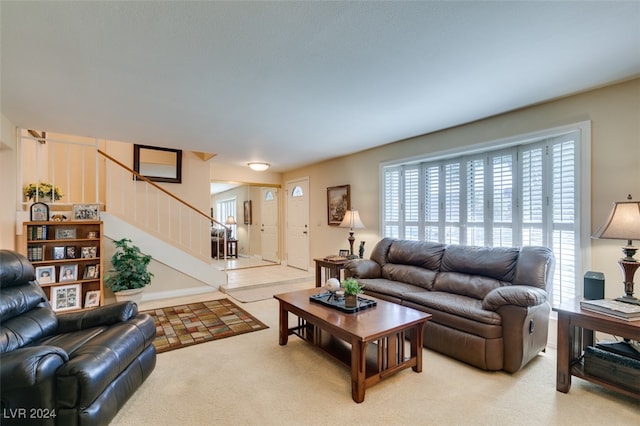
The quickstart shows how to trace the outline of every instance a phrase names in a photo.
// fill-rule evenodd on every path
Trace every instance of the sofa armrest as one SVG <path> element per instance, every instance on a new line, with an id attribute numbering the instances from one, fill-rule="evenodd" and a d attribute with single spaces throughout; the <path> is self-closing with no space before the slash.
<path id="1" fill-rule="evenodd" d="M 377 278 L 381 277 L 381 270 L 380 265 L 376 262 L 370 259 L 354 259 L 346 263 L 344 267 L 346 271 L 350 273 L 352 277 L 357 278 Z"/>
<path id="2" fill-rule="evenodd" d="M 501 306 L 508 305 L 513 305 L 523 307 L 530 307 L 542 304 L 547 301 L 547 294 L 544 290 L 534 287 L 523 285 L 515 285 L 496 288 L 489 292 L 482 301 L 482 308 L 491 311 L 497 311 Z"/>
<path id="3" fill-rule="evenodd" d="M 121 302 L 100 307 L 93 309 L 58 315 L 58 328 L 57 333 L 64 333 L 91 328 L 98 326 L 110 325 L 121 322 L 125 322 L 135 317 L 139 311 L 136 303 L 129 301 L 127 302 Z"/>

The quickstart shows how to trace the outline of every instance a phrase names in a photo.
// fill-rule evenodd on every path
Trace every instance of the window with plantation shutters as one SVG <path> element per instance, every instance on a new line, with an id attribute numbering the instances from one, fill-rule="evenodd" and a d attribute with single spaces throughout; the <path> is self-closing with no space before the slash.
<path id="1" fill-rule="evenodd" d="M 516 139 L 506 147 L 487 149 L 467 155 L 463 153 L 454 157 L 420 161 L 412 160 L 411 164 L 396 164 L 383 167 L 383 202 L 382 211 L 384 237 L 433 241 L 442 243 L 502 247 L 537 245 L 551 247 L 556 257 L 553 296 L 554 304 L 579 296 L 580 263 L 579 198 L 579 149 L 581 142 L 581 131 L 577 129 L 559 134 L 549 134 L 519 143 Z"/>

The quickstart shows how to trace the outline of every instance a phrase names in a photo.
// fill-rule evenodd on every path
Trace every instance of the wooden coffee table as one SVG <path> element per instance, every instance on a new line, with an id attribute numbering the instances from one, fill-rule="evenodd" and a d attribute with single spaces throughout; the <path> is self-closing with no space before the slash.
<path id="1" fill-rule="evenodd" d="M 351 370 L 352 390 L 352 399 L 359 403 L 364 401 L 365 389 L 399 371 L 410 367 L 416 372 L 422 372 L 422 358 L 423 328 L 432 315 L 414 309 L 377 299 L 377 306 L 354 313 L 345 313 L 327 306 L 310 301 L 309 296 L 327 291 L 324 289 L 312 289 L 274 295 L 279 302 L 279 345 L 287 345 L 289 334 L 295 334 L 304 340 L 321 348 L 349 366 Z M 289 328 L 289 313 L 298 317 L 297 326 Z M 405 338 L 409 338 L 410 355 L 406 355 Z"/>

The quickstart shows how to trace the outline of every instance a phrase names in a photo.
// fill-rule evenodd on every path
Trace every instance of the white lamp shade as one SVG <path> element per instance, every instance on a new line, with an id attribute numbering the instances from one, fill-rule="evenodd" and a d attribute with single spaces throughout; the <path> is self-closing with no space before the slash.
<path id="1" fill-rule="evenodd" d="M 229 225 L 233 225 L 238 224 L 233 216 L 228 216 L 225 222 L 225 224 Z"/>
<path id="2" fill-rule="evenodd" d="M 347 210 L 343 219 L 343 220 L 339 226 L 352 229 L 362 229 L 366 227 L 361 220 L 359 214 L 358 210 Z"/>
<path id="3" fill-rule="evenodd" d="M 621 202 L 614 202 L 609 216 L 604 225 L 593 234 L 594 238 L 630 240 L 640 240 L 640 202 L 632 201 L 625 201 Z"/>

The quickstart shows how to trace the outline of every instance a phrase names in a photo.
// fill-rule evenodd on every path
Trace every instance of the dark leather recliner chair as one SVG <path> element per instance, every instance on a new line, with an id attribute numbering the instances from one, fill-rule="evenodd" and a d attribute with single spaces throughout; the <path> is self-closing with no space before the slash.
<path id="1" fill-rule="evenodd" d="M 0 367 L 1 375 L 0 390 L 2 425 L 18 424 L 57 425 L 104 425 L 109 423 L 123 405 L 155 368 L 156 354 L 152 341 L 155 335 L 155 326 L 152 318 L 145 314 L 138 314 L 137 304 L 130 302 L 118 303 L 84 311 L 58 315 L 52 310 L 43 291 L 35 280 L 34 268 L 23 255 L 9 250 L 0 250 Z"/>

